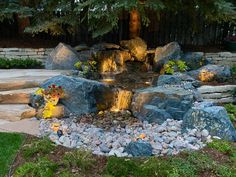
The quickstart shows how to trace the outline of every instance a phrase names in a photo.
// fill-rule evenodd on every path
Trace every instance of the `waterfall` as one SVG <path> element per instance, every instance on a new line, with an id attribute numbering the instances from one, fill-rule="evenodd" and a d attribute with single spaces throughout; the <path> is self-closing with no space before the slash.
<path id="1" fill-rule="evenodd" d="M 115 97 L 115 101 L 111 109 L 111 111 L 117 112 L 121 110 L 124 110 L 129 109 L 131 102 L 133 93 L 130 91 L 126 90 L 118 89 Z"/>

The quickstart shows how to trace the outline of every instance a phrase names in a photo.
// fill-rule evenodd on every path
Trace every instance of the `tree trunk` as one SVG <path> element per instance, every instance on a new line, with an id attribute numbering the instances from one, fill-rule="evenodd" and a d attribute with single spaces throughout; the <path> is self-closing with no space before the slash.
<path id="1" fill-rule="evenodd" d="M 25 28 L 29 26 L 30 24 L 30 22 L 29 17 L 19 18 L 19 17 L 18 13 L 17 15 L 16 19 L 17 17 L 18 29 L 18 33 L 19 35 L 23 35 L 24 33 Z"/>
<path id="2" fill-rule="evenodd" d="M 137 9 L 135 9 L 131 11 L 130 14 L 129 29 L 129 35 L 130 39 L 137 37 L 139 37 L 140 33 L 141 25 L 140 19 L 140 15 Z"/>

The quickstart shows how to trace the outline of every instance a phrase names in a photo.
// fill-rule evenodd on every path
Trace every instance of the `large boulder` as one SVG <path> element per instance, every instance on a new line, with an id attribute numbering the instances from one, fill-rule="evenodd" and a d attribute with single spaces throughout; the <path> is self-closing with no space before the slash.
<path id="1" fill-rule="evenodd" d="M 126 152 L 134 157 L 150 156 L 152 155 L 152 151 L 153 149 L 150 143 L 140 140 L 134 142 L 130 142 L 125 149 Z"/>
<path id="2" fill-rule="evenodd" d="M 182 88 L 178 87 L 165 87 L 159 86 L 157 87 L 152 87 L 144 89 L 137 90 L 134 95 L 132 101 L 131 105 L 131 109 L 134 115 L 138 118 L 143 121 L 154 122 L 160 124 L 164 122 L 165 120 L 170 118 L 179 120 L 183 119 L 184 114 L 190 109 L 192 105 L 195 100 L 193 95 L 192 92 Z"/>
<path id="3" fill-rule="evenodd" d="M 147 45 L 145 41 L 138 37 L 135 38 L 130 40 L 126 40 L 120 41 L 121 48 L 122 47 L 128 49 L 133 57 L 136 59 L 134 60 L 141 61 L 145 61 L 145 59 L 147 52 Z"/>
<path id="4" fill-rule="evenodd" d="M 165 64 L 170 60 L 177 60 L 181 58 L 181 55 L 182 53 L 180 45 L 176 42 L 172 42 L 162 47 L 160 47 L 156 48 L 154 60 L 154 69 L 156 70 L 160 70 L 163 66 Z"/>
<path id="5" fill-rule="evenodd" d="M 72 69 L 74 68 L 74 64 L 78 61 L 79 61 L 78 55 L 75 49 L 70 46 L 63 43 L 59 43 L 57 47 L 54 49 L 52 51 L 48 56 L 45 65 L 46 69 Z"/>
<path id="6" fill-rule="evenodd" d="M 109 108 L 112 104 L 113 98 L 113 94 L 109 87 L 106 85 L 97 81 L 89 80 L 81 78 L 60 75 L 52 78 L 47 81 L 41 85 L 42 88 L 46 88 L 51 85 L 54 84 L 62 86 L 65 92 L 65 98 L 61 99 L 60 100 L 60 101 L 70 113 L 73 113 L 77 115 L 81 115 L 83 114 L 97 112 L 98 110 L 105 109 Z"/>
<path id="7" fill-rule="evenodd" d="M 123 72 L 126 68 L 126 66 L 125 62 L 131 60 L 131 56 L 129 52 L 127 51 L 114 50 L 110 50 L 108 51 L 101 51 L 97 52 L 96 59 L 99 65 L 99 72 L 103 74 L 112 72 L 115 73 L 119 73 Z"/>
<path id="8" fill-rule="evenodd" d="M 198 87 L 200 86 L 200 82 L 198 81 L 192 77 L 186 74 L 182 73 L 179 73 L 177 72 L 172 75 L 160 75 L 157 81 L 157 83 L 153 83 L 158 86 L 171 85 L 180 85 L 187 86 L 185 87 L 190 89 L 192 88 Z"/>
<path id="9" fill-rule="evenodd" d="M 208 82 L 213 81 L 223 82 L 230 78 L 231 77 L 231 73 L 230 68 L 229 66 L 224 66 L 208 64 L 208 65 L 202 67 L 196 70 L 194 70 L 187 73 L 194 78 L 204 82 Z"/>
<path id="10" fill-rule="evenodd" d="M 190 129 L 196 128 L 200 130 L 201 130 L 205 129 L 209 131 L 210 135 L 215 136 L 217 136 L 223 139 L 231 141 L 236 141 L 236 131 L 230 120 L 224 107 L 218 106 L 214 106 L 213 104 L 204 102 L 196 104 L 185 114 L 182 125 L 183 131 L 187 131 L 185 130 Z"/>
<path id="11" fill-rule="evenodd" d="M 181 60 L 185 61 L 186 64 L 190 70 L 194 70 L 199 68 L 207 64 L 208 63 L 204 56 L 204 53 L 202 52 L 188 52 L 184 54 L 181 58 Z"/>

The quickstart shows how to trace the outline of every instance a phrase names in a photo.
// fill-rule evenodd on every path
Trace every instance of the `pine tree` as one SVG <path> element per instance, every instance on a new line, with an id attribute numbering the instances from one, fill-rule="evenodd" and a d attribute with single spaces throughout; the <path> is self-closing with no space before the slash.
<path id="1" fill-rule="evenodd" d="M 155 12 L 156 18 L 160 17 L 160 14 L 164 12 L 170 12 L 175 14 L 182 12 L 191 17 L 193 22 L 198 20 L 199 14 L 207 20 L 212 21 L 236 23 L 235 0 L 196 0 L 192 1 L 186 0 L 1 0 L 0 5 L 0 21 L 5 20 L 3 19 L 11 20 L 15 14 L 18 14 L 20 18 L 28 16 L 31 20 L 31 25 L 24 30 L 33 34 L 44 32 L 54 35 L 71 34 L 76 33 L 79 26 L 84 25 L 88 26 L 88 30 L 92 33 L 94 38 L 101 36 L 117 28 L 120 16 L 124 11 L 130 13 L 130 38 L 135 37 L 139 35 L 141 24 L 147 26 L 149 25 L 150 21 L 148 17 L 149 12 Z"/>

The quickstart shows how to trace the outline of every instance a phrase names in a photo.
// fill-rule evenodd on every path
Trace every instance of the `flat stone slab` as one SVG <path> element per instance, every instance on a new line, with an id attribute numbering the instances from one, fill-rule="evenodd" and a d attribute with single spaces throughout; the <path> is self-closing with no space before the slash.
<path id="1" fill-rule="evenodd" d="M 39 122 L 41 121 L 34 119 L 24 119 L 26 120 L 22 120 L 15 122 L 11 122 L 0 120 L 0 132 L 11 132 L 24 133 L 36 136 L 40 135 L 39 134 Z"/>
<path id="2" fill-rule="evenodd" d="M 29 118 L 30 118 L 34 117 L 36 113 L 35 109 L 31 107 L 26 104 L 4 104 L 0 105 L 0 119 L 4 120 L 13 121 L 18 121 L 22 119 Z"/>
<path id="3" fill-rule="evenodd" d="M 0 91 L 12 90 L 28 88 L 32 88 L 37 87 L 45 81 L 50 78 L 55 76 L 63 74 L 67 74 L 69 72 L 66 70 L 56 70 L 36 69 L 8 69 L 10 70 L 2 69 L 4 70 L 0 70 Z"/>
<path id="4" fill-rule="evenodd" d="M 0 91 L 0 104 L 26 104 L 30 103 L 30 95 L 35 92 L 38 88 L 29 88 L 25 89 L 14 90 L 6 91 Z"/>

